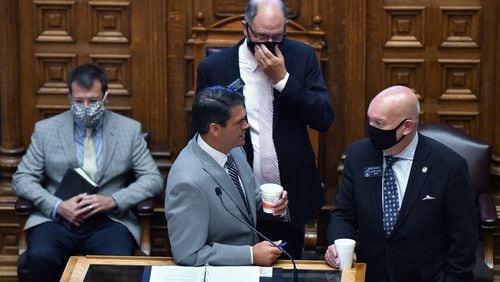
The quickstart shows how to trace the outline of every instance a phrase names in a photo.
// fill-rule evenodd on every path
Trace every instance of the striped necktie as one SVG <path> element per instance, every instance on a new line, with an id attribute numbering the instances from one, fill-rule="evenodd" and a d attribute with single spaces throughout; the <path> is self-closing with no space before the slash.
<path id="1" fill-rule="evenodd" d="M 242 187 L 240 183 L 239 176 L 238 168 L 237 168 L 235 163 L 231 155 L 229 153 L 227 161 L 225 165 L 228 170 L 228 174 L 229 174 L 239 193 L 245 205 L 247 211 L 250 215 L 250 210 L 249 205 L 247 201 Z"/>
<path id="2" fill-rule="evenodd" d="M 263 89 L 266 89 L 260 93 L 259 98 L 259 137 L 260 159 L 260 164 L 261 172 L 260 170 L 261 179 L 258 179 L 263 183 L 271 183 L 280 184 L 280 178 L 277 155 L 273 138 L 273 101 L 274 99 L 272 82 L 266 77 Z"/>

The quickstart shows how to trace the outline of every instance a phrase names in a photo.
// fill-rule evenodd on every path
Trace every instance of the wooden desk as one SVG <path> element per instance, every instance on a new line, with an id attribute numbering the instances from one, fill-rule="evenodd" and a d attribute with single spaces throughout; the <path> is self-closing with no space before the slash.
<path id="1" fill-rule="evenodd" d="M 83 281 L 84 278 L 91 264 L 108 265 L 141 265 L 146 266 L 151 265 L 176 265 L 172 258 L 168 257 L 143 257 L 135 256 L 131 257 L 121 256 L 71 256 L 64 271 L 61 281 Z M 364 279 L 366 268 L 366 264 L 360 263 L 356 263 L 353 269 L 343 271 L 341 282 L 362 282 Z M 297 269 L 316 270 L 332 270 L 325 261 L 301 260 L 295 260 Z M 289 260 L 279 260 L 272 266 L 285 269 L 292 269 L 293 267 Z"/>

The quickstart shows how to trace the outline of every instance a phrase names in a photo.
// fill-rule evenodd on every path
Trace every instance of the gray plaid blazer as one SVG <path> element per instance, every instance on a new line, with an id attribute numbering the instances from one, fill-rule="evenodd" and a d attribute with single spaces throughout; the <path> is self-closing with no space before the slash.
<path id="1" fill-rule="evenodd" d="M 106 110 L 104 114 L 103 127 L 103 153 L 102 166 L 97 170 L 96 181 L 99 185 L 98 194 L 108 195 L 113 197 L 117 203 L 118 210 L 105 214 L 110 218 L 125 225 L 139 244 L 140 234 L 140 228 L 138 220 L 131 211 L 132 207 L 144 199 L 148 198 L 160 193 L 162 189 L 162 178 L 141 134 L 141 126 L 137 121 Z M 50 220 L 50 212 L 59 199 L 53 195 L 57 189 L 63 176 L 67 169 L 79 166 L 77 157 L 73 131 L 74 127 L 73 116 L 69 110 L 53 117 L 37 122 L 31 138 L 31 143 L 27 151 L 13 176 L 12 188 L 16 195 L 32 201 L 37 208 L 27 219 L 24 229 L 28 229 L 42 223 Z M 131 172 L 135 177 L 135 181 L 129 184 Z"/>

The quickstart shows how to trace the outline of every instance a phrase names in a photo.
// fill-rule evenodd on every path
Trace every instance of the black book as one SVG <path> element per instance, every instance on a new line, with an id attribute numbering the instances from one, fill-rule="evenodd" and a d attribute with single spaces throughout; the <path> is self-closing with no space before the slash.
<path id="1" fill-rule="evenodd" d="M 83 193 L 92 194 L 96 193 L 98 186 L 85 172 L 82 168 L 71 168 L 66 171 L 61 182 L 59 187 L 54 195 L 63 200 L 66 200 L 72 197 Z"/>

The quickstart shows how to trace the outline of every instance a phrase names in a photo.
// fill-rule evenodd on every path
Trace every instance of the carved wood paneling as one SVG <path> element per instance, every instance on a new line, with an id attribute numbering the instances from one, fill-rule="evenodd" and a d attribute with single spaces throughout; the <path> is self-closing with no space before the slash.
<path id="1" fill-rule="evenodd" d="M 441 47 L 460 48 L 471 48 L 480 47 L 480 15 L 481 7 L 452 7 L 440 6 L 441 14 L 442 40 Z"/>
<path id="2" fill-rule="evenodd" d="M 412 7 L 404 7 L 384 6 L 385 14 L 383 25 L 386 35 L 386 41 L 384 45 L 386 47 L 424 47 L 424 29 L 425 7 L 420 6 Z"/>
<path id="3" fill-rule="evenodd" d="M 130 61 L 131 55 L 127 54 L 122 55 L 108 54 L 90 54 L 91 62 L 99 66 L 104 69 L 108 77 L 108 91 L 110 95 L 117 96 L 130 96 L 131 90 L 131 82 L 132 82 Z"/>
<path id="4" fill-rule="evenodd" d="M 35 64 L 35 73 L 38 73 L 37 77 L 36 94 L 68 94 L 67 85 L 67 80 L 70 72 L 76 65 L 76 54 L 52 53 L 36 53 L 35 56 L 36 63 Z"/>
<path id="5" fill-rule="evenodd" d="M 75 42 L 75 19 L 76 21 L 75 12 L 75 1 L 33 1 L 34 4 L 36 29 L 35 38 L 36 42 Z"/>
<path id="6" fill-rule="evenodd" d="M 130 43 L 130 29 L 131 21 L 129 7 L 129 3 L 123 2 L 107 2 L 89 1 L 89 6 L 90 14 L 89 12 L 90 42 L 93 43 Z"/>
<path id="7" fill-rule="evenodd" d="M 462 60 L 438 59 L 438 61 L 441 65 L 441 73 L 440 77 L 441 81 L 441 95 L 438 99 L 445 100 L 472 100 L 476 101 L 480 98 L 478 96 L 480 92 L 480 60 Z"/>
<path id="8" fill-rule="evenodd" d="M 384 78 L 383 79 L 385 85 L 396 85 L 394 84 L 407 85 L 412 86 L 413 91 L 421 98 L 425 96 L 423 94 L 424 88 L 424 83 L 425 71 L 424 65 L 425 61 L 422 59 L 385 59 L 384 57 L 383 61 L 385 64 Z"/>
<path id="9" fill-rule="evenodd" d="M 439 123 L 447 124 L 461 130 L 467 134 L 471 136 L 478 136 L 479 130 L 479 112 L 455 111 L 438 111 L 437 113 L 439 116 Z"/>

